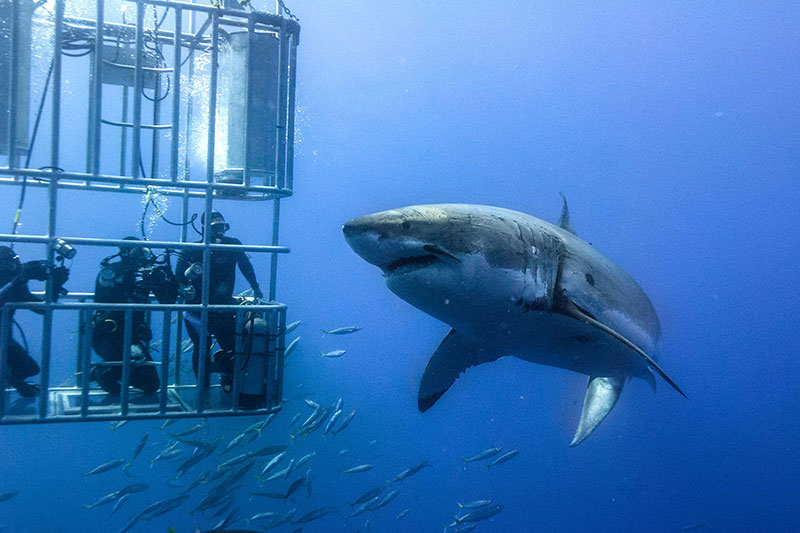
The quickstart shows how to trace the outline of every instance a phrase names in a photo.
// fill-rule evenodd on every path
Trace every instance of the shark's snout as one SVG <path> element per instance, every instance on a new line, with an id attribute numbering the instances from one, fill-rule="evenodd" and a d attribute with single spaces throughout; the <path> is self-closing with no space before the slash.
<path id="1" fill-rule="evenodd" d="M 381 252 L 381 241 L 384 236 L 374 215 L 367 215 L 346 222 L 342 227 L 343 234 L 347 243 L 357 254 L 370 263 L 378 266 L 385 262 L 384 253 Z"/>
<path id="2" fill-rule="evenodd" d="M 458 262 L 457 258 L 442 246 L 431 241 L 430 231 L 426 232 L 423 217 L 418 210 L 406 209 L 399 209 L 370 214 L 346 222 L 342 227 L 345 240 L 356 253 L 368 262 L 381 268 L 386 275 L 405 273 L 442 261 Z"/>
<path id="3" fill-rule="evenodd" d="M 348 243 L 353 239 L 357 238 L 364 233 L 373 230 L 375 225 L 370 223 L 370 216 L 364 216 L 349 221 L 342 225 L 342 231 Z"/>

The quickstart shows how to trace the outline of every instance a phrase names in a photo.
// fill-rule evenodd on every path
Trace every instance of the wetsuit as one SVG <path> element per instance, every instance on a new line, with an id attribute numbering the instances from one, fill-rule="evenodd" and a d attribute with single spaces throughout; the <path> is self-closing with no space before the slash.
<path id="1" fill-rule="evenodd" d="M 235 281 L 235 271 L 237 266 L 255 292 L 259 289 L 254 269 L 246 253 L 242 251 L 212 250 L 210 256 L 209 304 L 218 305 L 233 305 L 237 303 L 233 296 Z M 209 312 L 208 319 L 207 355 L 211 348 L 211 334 L 215 337 L 223 353 L 216 354 L 214 363 L 210 368 L 210 372 L 221 372 L 228 374 L 233 373 L 233 356 L 235 349 L 235 339 L 236 320 L 234 312 Z M 198 276 L 190 281 L 185 276 L 186 269 L 193 263 L 202 263 L 202 250 L 188 250 L 183 252 L 176 265 L 176 276 L 180 284 L 194 286 L 194 298 L 186 303 L 200 304 L 202 300 L 202 291 L 203 275 Z M 196 377 L 199 369 L 200 313 L 188 312 L 184 315 L 188 334 L 193 342 L 193 367 Z M 211 239 L 213 244 L 223 244 L 242 245 L 241 241 L 235 238 L 222 235 Z"/>
<path id="2" fill-rule="evenodd" d="M 37 362 L 31 357 L 26 349 L 15 340 L 10 332 L 6 340 L 7 346 L 8 383 L 14 387 L 24 396 L 32 396 L 37 392 L 38 387 L 26 383 L 26 379 L 40 373 L 40 368 Z M 7 303 L 30 302 L 39 302 L 44 301 L 30 293 L 26 279 L 18 277 L 10 281 L 5 282 L 0 290 L 0 308 Z M 11 310 L 8 318 L 12 319 L 16 310 Z M 40 315 L 44 313 L 40 310 L 33 310 Z"/>
<path id="3" fill-rule="evenodd" d="M 95 303 L 148 303 L 151 290 L 160 303 L 174 303 L 177 295 L 177 284 L 169 268 L 162 268 L 162 276 L 157 284 L 150 284 L 147 279 L 139 279 L 141 271 L 124 261 L 105 264 L 97 278 L 95 288 Z M 144 311 L 133 311 L 132 316 L 130 385 L 148 394 L 156 392 L 161 384 L 155 366 L 136 364 L 137 362 L 152 361 L 148 344 L 153 335 L 146 321 Z M 123 361 L 124 326 L 124 311 L 108 310 L 97 310 L 93 316 L 92 346 L 96 353 L 106 361 Z M 109 394 L 119 394 L 121 387 L 122 370 L 121 366 L 97 367 L 92 371 L 92 378 Z"/>

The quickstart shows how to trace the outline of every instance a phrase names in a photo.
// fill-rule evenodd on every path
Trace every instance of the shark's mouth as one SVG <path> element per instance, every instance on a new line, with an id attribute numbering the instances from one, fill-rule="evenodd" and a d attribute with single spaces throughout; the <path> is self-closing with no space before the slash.
<path id="1" fill-rule="evenodd" d="M 459 263 L 460 259 L 451 253 L 433 244 L 426 244 L 421 248 L 428 253 L 406 257 L 387 263 L 381 267 L 386 275 L 405 274 L 426 268 L 434 264 L 445 262 L 455 263 Z"/>
<path id="2" fill-rule="evenodd" d="M 381 267 L 386 275 L 396 275 L 405 274 L 423 269 L 441 261 L 436 255 L 430 254 L 402 258 L 386 264 Z"/>

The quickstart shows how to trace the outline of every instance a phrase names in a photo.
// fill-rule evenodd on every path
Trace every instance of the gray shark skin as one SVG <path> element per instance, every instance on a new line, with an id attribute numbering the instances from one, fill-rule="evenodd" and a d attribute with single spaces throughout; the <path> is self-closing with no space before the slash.
<path id="1" fill-rule="evenodd" d="M 575 446 L 588 437 L 614 407 L 625 383 L 635 376 L 655 386 L 652 368 L 682 394 L 679 388 L 657 363 L 661 341 L 660 323 L 648 296 L 626 272 L 575 234 L 564 197 L 558 225 L 515 211 L 495 207 L 461 204 L 437 204 L 405 207 L 364 216 L 347 222 L 342 228 L 346 241 L 359 256 L 382 269 L 388 288 L 405 301 L 453 328 L 432 355 L 420 384 L 418 404 L 421 413 L 429 409 L 467 368 L 506 356 L 573 371 L 590 376 L 579 425 L 570 446 Z"/>

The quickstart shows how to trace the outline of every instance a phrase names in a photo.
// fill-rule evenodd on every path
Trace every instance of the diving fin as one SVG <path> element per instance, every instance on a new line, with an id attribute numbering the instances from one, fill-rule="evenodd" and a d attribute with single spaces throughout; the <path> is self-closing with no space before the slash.
<path id="1" fill-rule="evenodd" d="M 428 363 L 421 380 L 418 396 L 418 407 L 421 413 L 427 411 L 450 387 L 461 374 L 468 368 L 479 364 L 496 360 L 498 356 L 488 353 L 485 349 L 456 331 L 451 329 L 449 333 L 439 345 Z"/>
<path id="2" fill-rule="evenodd" d="M 626 377 L 608 377 L 596 376 L 590 377 L 577 430 L 570 445 L 572 447 L 576 446 L 585 440 L 605 418 L 615 405 L 621 393 Z"/>

